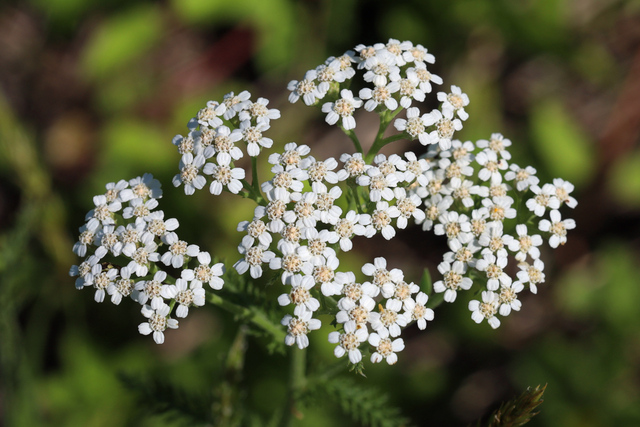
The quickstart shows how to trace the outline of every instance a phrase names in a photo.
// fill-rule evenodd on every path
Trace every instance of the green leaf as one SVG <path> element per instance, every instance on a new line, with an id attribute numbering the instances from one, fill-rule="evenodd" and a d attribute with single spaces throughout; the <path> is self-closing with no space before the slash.
<path id="1" fill-rule="evenodd" d="M 430 272 L 426 267 L 423 272 L 423 274 L 420 281 L 420 289 L 428 295 L 431 296 L 431 295 L 433 291 L 432 283 L 432 279 L 430 273 Z"/>
<path id="2" fill-rule="evenodd" d="M 386 19 L 382 20 L 384 26 L 387 34 L 393 34 L 394 38 L 401 40 L 420 40 L 425 46 L 429 45 L 428 41 L 432 40 L 432 34 L 429 34 L 431 29 L 424 25 L 424 19 L 418 14 L 416 14 L 414 9 L 410 6 L 400 6 L 390 9 L 386 14 Z"/>
<path id="3" fill-rule="evenodd" d="M 116 176 L 124 177 L 128 179 L 151 170 L 156 175 L 160 171 L 176 168 L 179 160 L 170 141 L 160 130 L 145 122 L 132 120 L 113 120 L 104 128 L 102 137 L 105 147 L 101 157 L 101 168 L 109 177 L 101 176 L 97 177 L 102 183 Z"/>
<path id="4" fill-rule="evenodd" d="M 96 106 L 103 115 L 124 114 L 132 110 L 134 106 L 139 105 L 155 95 L 158 82 L 149 77 L 148 71 L 140 67 L 128 70 L 127 72 L 113 74 L 109 79 L 101 82 L 97 87 L 95 100 Z"/>
<path id="5" fill-rule="evenodd" d="M 550 172 L 557 177 L 562 177 L 577 185 L 587 182 L 595 170 L 595 152 L 592 142 L 579 126 L 573 120 L 559 100 L 552 99 L 542 101 L 533 107 L 531 123 L 532 131 L 536 149 L 545 162 Z"/>
<path id="6" fill-rule="evenodd" d="M 637 150 L 630 155 L 621 157 L 613 166 L 608 182 L 608 186 L 611 194 L 620 202 L 633 207 L 640 207 L 640 151 Z"/>
<path id="7" fill-rule="evenodd" d="M 51 425 L 99 427 L 106 426 L 105 419 L 114 425 L 126 425 L 126 421 L 134 408 L 131 395 L 117 380 L 115 373 L 121 366 L 126 366 L 130 369 L 139 369 L 143 363 L 149 365 L 150 354 L 145 354 L 131 347 L 126 351 L 107 353 L 92 345 L 88 337 L 75 333 L 64 336 L 60 350 L 61 367 L 59 371 L 43 380 L 38 396 L 31 396 L 39 402 L 48 402 L 47 417 Z"/>
<path id="8" fill-rule="evenodd" d="M 637 302 L 640 298 L 640 289 L 637 285 L 637 253 L 632 246 L 618 242 L 608 242 L 603 248 L 597 252 L 592 253 L 589 263 L 584 265 L 578 264 L 564 274 L 556 287 L 559 305 L 563 307 L 575 317 L 585 319 L 593 319 L 597 316 L 606 322 L 619 334 L 634 335 L 640 322 L 640 313 L 637 309 Z"/>
<path id="9" fill-rule="evenodd" d="M 151 4 L 132 8 L 103 22 L 90 38 L 83 53 L 82 67 L 87 76 L 91 79 L 102 79 L 106 78 L 115 71 L 123 68 L 131 63 L 134 59 L 150 49 L 160 39 L 162 27 L 162 18 L 159 9 Z"/>
<path id="10" fill-rule="evenodd" d="M 326 382 L 322 381 L 310 385 L 309 393 L 318 393 L 328 400 L 340 405 L 343 411 L 355 421 L 362 423 L 363 425 L 385 427 L 406 426 L 410 421 L 403 416 L 398 408 L 390 404 L 387 394 L 368 385 L 363 386 L 350 379 L 334 378 Z"/>
<path id="11" fill-rule="evenodd" d="M 121 372 L 118 376 L 120 380 L 126 387 L 137 395 L 137 401 L 142 408 L 151 413 L 164 414 L 170 418 L 185 423 L 182 425 L 203 425 L 211 421 L 210 407 L 212 399 L 208 392 L 198 391 L 188 391 L 177 386 L 164 379 L 156 378 L 144 378 L 137 375 Z"/>

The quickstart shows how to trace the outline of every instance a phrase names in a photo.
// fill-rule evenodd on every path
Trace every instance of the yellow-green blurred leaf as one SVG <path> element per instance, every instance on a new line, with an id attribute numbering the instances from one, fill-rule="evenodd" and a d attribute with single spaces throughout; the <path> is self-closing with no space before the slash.
<path id="1" fill-rule="evenodd" d="M 608 186 L 611 194 L 620 202 L 635 207 L 640 207 L 640 151 L 636 151 L 630 155 L 620 158 L 617 163 L 613 166 L 608 182 Z"/>
<path id="2" fill-rule="evenodd" d="M 420 40 L 420 43 L 429 46 L 428 42 L 430 37 L 429 28 L 424 25 L 419 17 L 411 7 L 399 7 L 389 11 L 387 18 L 384 20 L 386 33 L 400 40 Z"/>
<path id="3" fill-rule="evenodd" d="M 636 327 L 640 322 L 640 313 L 637 308 L 637 302 L 640 298 L 640 289 L 637 282 L 637 255 L 632 247 L 619 243 L 607 247 L 602 251 L 601 260 L 601 266 L 604 277 L 609 278 L 604 289 L 603 297 L 599 304 L 603 313 L 603 317 L 616 326 L 618 331 L 636 333 Z"/>
<path id="4" fill-rule="evenodd" d="M 485 73 L 471 67 L 464 67 L 459 70 L 451 80 L 461 87 L 462 91 L 468 95 L 470 100 L 469 106 L 465 108 L 469 115 L 469 119 L 464 123 L 463 128 L 460 132 L 455 135 L 460 138 L 473 140 L 486 139 L 502 127 L 499 111 L 495 106 L 500 105 L 500 97 L 496 86 L 491 84 L 490 77 Z M 449 88 L 446 81 L 442 90 L 449 93 Z"/>
<path id="5" fill-rule="evenodd" d="M 132 60 L 148 50 L 157 42 L 161 35 L 162 25 L 162 17 L 158 8 L 152 5 L 146 5 L 133 8 L 114 16 L 103 22 L 93 34 L 86 45 L 82 60 L 82 67 L 87 76 L 92 79 L 99 79 L 107 77 L 112 72 L 130 64 Z"/>
<path id="6" fill-rule="evenodd" d="M 564 273 L 558 281 L 558 285 L 553 287 L 559 301 L 559 305 L 568 313 L 570 313 L 575 317 L 589 317 L 600 302 L 601 292 L 601 288 L 605 282 L 600 273 L 591 262 L 588 266 L 580 264 Z"/>
<path id="7" fill-rule="evenodd" d="M 619 332 L 629 334 L 635 334 L 637 326 L 640 322 L 640 313 L 637 309 L 636 303 L 640 298 L 640 289 L 637 285 L 636 273 L 637 255 L 632 248 L 620 242 L 610 243 L 603 249 L 593 254 L 591 259 L 583 264 L 579 264 L 563 275 L 556 288 L 560 306 L 577 317 L 592 319 L 597 316 L 605 320 Z"/>
<path id="8" fill-rule="evenodd" d="M 154 93 L 155 86 L 156 82 L 138 68 L 124 73 L 118 73 L 114 75 L 108 80 L 103 81 L 96 89 L 96 105 L 104 114 L 121 113 L 132 107 L 141 103 Z"/>
<path id="9" fill-rule="evenodd" d="M 602 44 L 592 41 L 584 42 L 578 49 L 577 48 L 571 60 L 571 64 L 573 68 L 592 84 L 599 85 L 605 85 L 614 83 L 620 76 L 612 52 Z"/>
<path id="10" fill-rule="evenodd" d="M 103 130 L 103 137 L 104 147 L 101 156 L 100 172 L 96 174 L 101 186 L 106 182 L 121 179 L 130 179 L 147 172 L 157 175 L 160 171 L 165 172 L 173 168 L 178 171 L 179 157 L 171 143 L 171 137 L 167 136 L 164 131 L 144 122 L 126 119 L 110 121 Z"/>
<path id="11" fill-rule="evenodd" d="M 62 343 L 61 359 L 63 364 L 62 371 L 49 377 L 41 390 L 42 394 L 41 399 L 49 414 L 51 420 L 58 423 L 64 420 L 65 425 L 74 426 L 103 426 L 124 423 L 131 403 L 126 392 L 115 376 L 116 366 L 102 356 L 84 340 L 77 336 L 67 336 Z"/>
<path id="12" fill-rule="evenodd" d="M 542 101 L 534 106 L 532 110 L 531 124 L 535 147 L 547 166 L 550 173 L 557 177 L 561 177 L 577 185 L 587 182 L 594 171 L 595 165 L 595 151 L 590 139 L 576 123 L 560 102 L 554 99 Z"/>

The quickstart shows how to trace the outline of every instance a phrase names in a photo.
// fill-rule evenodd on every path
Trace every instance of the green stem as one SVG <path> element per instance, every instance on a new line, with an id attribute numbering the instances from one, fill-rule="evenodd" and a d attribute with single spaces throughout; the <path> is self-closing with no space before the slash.
<path id="1" fill-rule="evenodd" d="M 222 298 L 217 294 L 211 293 L 207 293 L 209 302 L 230 312 L 259 327 L 272 335 L 274 340 L 278 342 L 284 342 L 286 333 L 282 326 L 271 321 L 264 312 L 254 308 L 250 308 L 235 304 Z"/>
<path id="2" fill-rule="evenodd" d="M 251 158 L 252 166 L 252 186 L 257 193 L 259 194 L 260 192 L 258 176 L 257 169 L 257 157 L 253 157 Z"/>
<path id="3" fill-rule="evenodd" d="M 257 203 L 262 205 L 266 205 L 266 201 L 262 194 L 261 194 L 260 190 L 256 190 L 254 186 L 250 184 L 243 178 L 241 181 L 246 192 L 240 194 L 245 198 L 249 198 L 253 200 Z"/>
<path id="4" fill-rule="evenodd" d="M 240 383 L 242 380 L 247 344 L 248 329 L 247 325 L 241 325 L 228 353 L 225 365 L 223 381 L 218 384 L 212 391 L 215 398 L 211 408 L 212 412 L 212 419 L 217 420 L 216 427 L 229 427 L 238 425 L 238 421 L 242 414 Z"/>
<path id="5" fill-rule="evenodd" d="M 290 364 L 287 406 L 282 421 L 282 426 L 291 426 L 294 418 L 301 418 L 302 416 L 297 407 L 297 403 L 301 393 L 307 385 L 306 372 L 306 349 L 300 349 L 293 345 L 290 350 Z"/>
<path id="6" fill-rule="evenodd" d="M 251 157 L 252 165 L 252 181 L 251 188 L 253 189 L 253 193 L 256 197 L 255 200 L 260 204 L 266 204 L 266 198 L 262 195 L 260 186 L 260 182 L 258 174 L 257 163 L 257 157 Z"/>
<path id="7" fill-rule="evenodd" d="M 386 138 L 378 139 L 376 137 L 376 140 L 372 146 L 365 159 L 366 163 L 370 163 L 378 152 L 379 152 L 381 148 L 390 143 L 407 137 L 403 134 L 397 134 Z"/>
<path id="8" fill-rule="evenodd" d="M 365 158 L 366 163 L 370 163 L 381 148 L 389 143 L 399 139 L 401 139 L 405 136 L 402 134 L 396 135 L 386 138 L 382 138 L 388 126 L 395 117 L 402 109 L 401 107 L 396 110 L 392 112 L 390 111 L 384 111 L 380 116 L 380 122 L 379 129 L 373 144 L 371 148 Z"/>
<path id="9" fill-rule="evenodd" d="M 364 152 L 360 143 L 358 139 L 353 130 L 347 130 L 341 127 L 342 129 L 345 133 L 352 141 L 353 142 L 357 152 L 364 154 Z"/>
<path id="10" fill-rule="evenodd" d="M 311 290 L 313 296 L 318 299 L 321 303 L 321 309 L 315 313 L 320 314 L 328 314 L 334 316 L 340 311 L 337 301 L 331 296 L 325 296 L 320 290 L 316 289 Z M 339 244 L 336 244 L 336 252 L 340 252 Z"/>
<path id="11" fill-rule="evenodd" d="M 540 218 L 542 217 L 537 217 L 534 213 L 529 216 L 529 218 L 523 223 L 529 225 L 534 225 L 534 222 L 533 222 L 536 218 Z"/>
<path id="12" fill-rule="evenodd" d="M 362 213 L 362 204 L 360 200 L 359 192 L 358 191 L 359 187 L 353 183 L 349 183 L 349 188 L 352 194 L 355 205 L 355 207 L 358 213 Z"/>

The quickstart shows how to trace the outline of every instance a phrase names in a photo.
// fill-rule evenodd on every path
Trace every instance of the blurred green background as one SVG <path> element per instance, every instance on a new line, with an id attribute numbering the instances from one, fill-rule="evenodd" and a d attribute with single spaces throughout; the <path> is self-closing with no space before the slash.
<path id="1" fill-rule="evenodd" d="M 196 309 L 160 347 L 136 332 L 141 318 L 136 304 L 95 304 L 91 291 L 77 292 L 67 270 L 79 261 L 70 250 L 92 199 L 107 183 L 151 172 L 165 184 L 162 205 L 168 216 L 180 218 L 180 236 L 233 262 L 238 238 L 235 226 L 238 216 L 251 216 L 251 206 L 213 198 L 204 191 L 188 199 L 169 184 L 180 159 L 169 141 L 208 100 L 245 89 L 266 98 L 288 118 L 275 122 L 269 136 L 279 143 L 308 143 L 319 157 L 349 150 L 347 141 L 323 124 L 322 116 L 287 102 L 286 84 L 331 55 L 338 55 L 360 43 L 386 42 L 390 37 L 422 44 L 438 58 L 433 71 L 471 96 L 470 117 L 458 138 L 475 140 L 499 131 L 512 140 L 515 163 L 535 166 L 544 183 L 558 176 L 574 182 L 579 206 L 571 215 L 578 222 L 566 245 L 544 255 L 548 279 L 537 295 L 524 295 L 522 312 L 512 314 L 497 331 L 473 324 L 463 303 L 439 308 L 427 331 L 407 330 L 399 364 L 370 366 L 360 384 L 391 392 L 392 402 L 417 425 L 464 425 L 490 412 L 498 404 L 530 386 L 549 383 L 541 413 L 530 426 L 640 426 L 640 257 L 640 2 L 616 0 L 490 0 L 396 1 L 191 0 L 145 1 L 34 0 L 2 2 L 0 10 L 0 414 L 6 426 L 173 426 L 177 421 L 145 412 L 117 374 L 163 376 L 191 392 L 217 393 L 229 347 L 238 331 L 238 322 L 220 310 Z M 267 353 L 261 341 L 249 337 L 243 400 L 266 419 L 286 398 L 286 358 Z M 407 231 L 389 244 L 389 262 L 417 278 L 423 266 L 435 268 L 444 249 L 440 241 Z M 317 401 L 298 425 L 353 425 L 336 406 Z M 310 362 L 317 365 L 334 361 L 323 334 L 314 334 Z M 381 255 L 371 244 L 352 255 L 354 267 Z M 391 151 L 408 148 L 399 143 Z"/>

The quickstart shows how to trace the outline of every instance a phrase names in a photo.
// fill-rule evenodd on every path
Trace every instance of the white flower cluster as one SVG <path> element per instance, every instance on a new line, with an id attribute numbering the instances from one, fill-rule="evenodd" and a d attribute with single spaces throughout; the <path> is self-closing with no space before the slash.
<path id="1" fill-rule="evenodd" d="M 295 303 L 294 317 L 288 315 L 283 321 L 289 328 L 289 344 L 307 345 L 306 331 L 319 327 L 309 315 L 320 307 L 316 299 L 311 305 L 293 297 L 299 291 L 288 278 L 302 276 L 294 283 L 305 283 L 305 296 L 314 285 L 320 285 L 322 297 L 339 297 L 336 322 L 343 325 L 342 332 L 332 332 L 328 339 L 337 345 L 336 356 L 348 353 L 353 364 L 360 360 L 360 344 L 366 340 L 375 348 L 371 360 L 376 362 L 390 354 L 389 363 L 395 362 L 395 354 L 403 345 L 400 339 L 391 342 L 389 337 L 398 337 L 401 327 L 419 318 L 413 310 L 418 307 L 432 319 L 434 313 L 424 307 L 428 297 L 415 285 L 396 280 L 371 286 L 371 282 L 355 283 L 354 273 L 336 273 L 338 262 L 334 251 L 329 251 L 325 246 L 339 241 L 339 250 L 351 250 L 350 238 L 356 235 L 371 237 L 379 231 L 385 239 L 393 239 L 397 228 L 406 228 L 409 218 L 438 235 L 446 235 L 450 249 L 437 269 L 444 277 L 432 286 L 448 302 L 454 302 L 458 290 L 475 289 L 483 298 L 469 303 L 473 321 L 480 323 L 485 317 L 493 328 L 500 326 L 496 314 L 505 316 L 522 306 L 516 295 L 528 285 L 533 294 L 544 280 L 544 265 L 539 258 L 543 237 L 535 232 L 534 217 L 543 217 L 548 210 L 550 219 L 542 219 L 536 226 L 554 248 L 566 241 L 566 231 L 575 227 L 573 219 L 562 219 L 558 210 L 563 203 L 572 208 L 578 203 L 570 196 L 573 186 L 560 178 L 539 188 L 535 169 L 509 164 L 511 142 L 498 134 L 475 144 L 454 139 L 454 133 L 462 128 L 470 98 L 454 85 L 449 93 L 436 93 L 442 107 L 425 114 L 411 104 L 415 101 L 421 102 L 432 89 L 431 83 L 441 84 L 443 80 L 427 71 L 427 63 L 434 63 L 434 57 L 422 46 L 391 39 L 386 44 L 362 45 L 307 72 L 303 80 L 289 82 L 290 102 L 297 102 L 301 96 L 305 104 L 313 105 L 325 100 L 321 108 L 329 124 L 341 123 L 346 132 L 356 127 L 354 112 L 359 108 L 380 113 L 382 120 L 393 117 L 402 109 L 406 109 L 406 119 L 397 118 L 393 126 L 408 139 L 417 140 L 430 150 L 420 159 L 410 152 L 403 157 L 377 155 L 369 165 L 360 154 L 342 156 L 343 168 L 336 170 L 336 162 L 329 158 L 331 176 L 327 183 L 349 179 L 356 207 L 344 213 L 339 207 L 331 216 L 319 215 L 317 200 L 328 191 L 317 179 L 311 180 L 307 165 L 318 164 L 313 158 L 307 163 L 302 158 L 309 149 L 290 145 L 278 159 L 290 158 L 289 152 L 295 151 L 299 160 L 294 164 L 281 162 L 271 170 L 277 176 L 263 187 L 269 200 L 268 208 L 257 208 L 253 222 L 243 224 L 240 230 L 249 232 L 239 249 L 246 257 L 235 265 L 239 272 L 251 268 L 251 275 L 260 275 L 262 263 L 282 271 L 282 282 L 293 286 L 292 294 L 281 297 L 281 305 Z M 363 80 L 373 86 L 360 89 L 358 98 L 341 84 L 355 76 L 360 69 L 364 73 Z M 271 243 L 272 237 L 256 238 L 247 227 L 258 223 L 277 238 L 275 249 Z M 320 281 L 314 273 L 318 267 L 331 272 L 332 283 Z M 520 270 L 515 281 L 507 274 L 510 259 L 515 259 Z M 322 253 L 311 254 L 310 248 L 322 233 Z M 350 226 L 346 240 L 336 225 L 345 222 Z M 376 313 L 374 298 L 379 295 L 385 300 Z M 385 272 L 385 258 L 378 258 L 380 271 Z M 287 173 L 286 187 L 277 184 Z M 357 298 L 350 297 L 354 286 L 358 286 Z M 298 212 L 305 212 L 312 220 L 301 218 Z M 261 257 L 247 257 L 252 251 L 260 253 Z M 345 315 L 347 309 L 357 309 L 355 314 Z M 334 186 L 331 190 L 338 196 L 342 191 Z M 380 350 L 379 342 L 384 342 L 385 353 Z M 521 204 L 529 210 L 516 210 Z M 299 209 L 301 201 L 307 208 Z"/>
<path id="2" fill-rule="evenodd" d="M 435 94 L 441 107 L 424 114 L 413 103 L 422 101 L 442 79 L 426 70 L 435 59 L 423 46 L 391 39 L 387 44 L 362 45 L 307 72 L 302 80 L 289 82 L 289 101 L 319 106 L 329 124 L 339 123 L 353 141 L 357 152 L 323 160 L 312 157 L 310 146 L 289 142 L 282 151 L 270 154 L 271 179 L 259 181 L 255 156 L 274 142 L 262 135 L 280 115 L 263 97 L 253 102 L 248 91 L 227 94 L 221 103 L 211 100 L 189 123 L 187 136 L 176 136 L 173 141 L 182 157 L 173 183 L 190 195 L 207 184 L 206 174 L 211 176 L 209 191 L 216 196 L 224 190 L 254 200 L 257 204 L 252 217 L 238 223 L 237 230 L 243 234 L 235 270 L 254 279 L 279 280 L 286 288 L 277 301 L 290 309 L 281 322 L 287 329 L 286 345 L 309 346 L 308 332 L 321 328 L 320 315 L 329 315 L 338 329 L 328 334 L 337 358 L 347 354 L 351 363 L 359 363 L 366 354 L 372 362 L 395 363 L 404 343 L 400 337 L 402 329 L 415 322 L 421 330 L 435 317 L 432 308 L 439 301 L 408 279 L 400 269 L 388 268 L 386 258 L 379 257 L 361 267 L 362 280 L 352 271 L 339 271 L 340 253 L 352 250 L 354 237 L 369 238 L 379 234 L 388 241 L 412 221 L 437 235 L 446 236 L 449 248 L 438 268 L 443 278 L 434 283 L 432 291 L 444 302 L 454 303 L 460 290 L 472 290 L 479 298 L 468 303 L 472 319 L 479 324 L 485 318 L 494 329 L 501 324 L 496 315 L 505 316 L 522 307 L 517 295 L 527 286 L 534 294 L 545 277 L 540 248 L 545 238 L 552 248 L 565 243 L 567 231 L 575 227 L 575 221 L 562 217 L 559 210 L 564 205 L 573 208 L 578 202 L 570 195 L 574 186 L 561 179 L 540 186 L 535 169 L 510 163 L 509 140 L 497 134 L 476 143 L 454 139 L 454 132 L 461 130 L 470 98 L 457 87 Z M 155 211 L 160 187 L 146 175 L 142 179 L 107 185 L 108 194 L 94 198 L 96 208 L 90 212 L 75 251 L 85 257 L 88 245 L 97 247 L 84 263 L 71 269 L 79 287 L 95 286 L 97 300 L 102 300 L 106 289 L 115 303 L 128 294 L 141 303 L 152 302 L 142 310 L 149 319 L 139 330 L 161 341 L 164 328 L 178 325 L 167 316 L 177 302 L 176 317 L 185 316 L 189 305 L 203 305 L 205 280 L 214 289 L 222 288 L 222 264 L 211 265 L 210 255 L 182 241 L 172 232 L 178 225 L 175 219 L 164 221 L 162 211 Z M 356 127 L 354 112 L 360 108 L 380 115 L 381 129 L 366 156 L 352 129 Z M 131 275 L 147 276 L 149 265 L 159 262 L 178 268 L 193 257 L 201 264 L 194 269 L 184 269 L 174 284 L 162 284 L 168 277 L 163 271 L 153 271 L 154 277 L 133 285 Z M 383 146 L 401 138 L 416 140 L 428 150 L 420 157 L 413 152 L 388 155 L 376 154 Z M 120 270 L 106 268 L 99 261 L 106 255 L 131 257 L 132 261 Z M 252 158 L 253 183 L 245 182 L 245 170 L 233 164 L 246 154 Z M 365 86 L 356 96 L 346 87 L 360 73 Z M 392 123 L 400 133 L 384 139 L 384 128 Z M 123 203 L 130 204 L 120 216 L 130 222 L 114 228 Z M 133 188 L 144 180 L 149 192 L 139 195 Z M 130 287 L 120 292 L 118 277 Z M 165 244 L 168 250 L 160 255 L 157 249 Z M 138 251 L 145 254 L 143 261 L 136 261 Z M 404 109 L 407 118 L 395 118 Z"/>
<path id="3" fill-rule="evenodd" d="M 199 247 L 180 240 L 175 232 L 179 225 L 176 218 L 164 219 L 164 211 L 156 209 L 162 194 L 160 183 L 149 174 L 127 181 L 106 184 L 106 192 L 93 198 L 95 207 L 86 216 L 86 224 L 81 227 L 79 239 L 72 249 L 78 256 L 87 258 L 81 263 L 70 268 L 70 276 L 76 277 L 76 288 L 91 287 L 95 289 L 95 302 L 103 302 L 107 293 L 112 303 L 118 305 L 124 297 L 129 297 L 142 305 L 142 314 L 148 320 L 139 325 L 139 332 L 144 335 L 153 334 L 154 341 L 160 345 L 164 340 L 164 331 L 168 328 L 178 328 L 178 321 L 169 316 L 175 306 L 175 317 L 183 318 L 187 316 L 191 306 L 202 306 L 205 302 L 204 283 L 217 290 L 222 288 L 224 267 L 222 263 L 211 265 L 211 257 L 208 252 L 200 251 Z M 159 267 L 160 263 L 181 270 L 180 278 L 174 281 Z M 197 264 L 194 268 L 185 268 L 191 259 Z"/>
<path id="4" fill-rule="evenodd" d="M 414 46 L 411 42 L 391 39 L 386 44 L 380 43 L 370 46 L 361 45 L 337 58 L 331 57 L 315 69 L 307 72 L 303 80 L 290 82 L 288 88 L 291 92 L 289 98 L 290 102 L 296 102 L 301 96 L 306 105 L 313 105 L 322 99 L 329 99 L 322 106 L 322 112 L 327 113 L 326 122 L 331 125 L 335 124 L 341 119 L 342 128 L 350 130 L 356 127 L 354 112 L 363 106 L 366 111 L 395 111 L 399 109 L 407 109 L 407 119 L 397 119 L 394 125 L 399 131 L 405 132 L 413 139 L 418 139 L 422 145 L 439 144 L 442 149 L 449 149 L 454 132 L 462 129 L 462 121 L 467 119 L 468 115 L 464 109 L 469 103 L 468 96 L 461 92 L 460 88 L 453 86 L 450 93 L 439 92 L 437 98 L 442 103 L 441 108 L 422 115 L 417 107 L 410 107 L 415 101 L 420 102 L 424 101 L 427 93 L 432 92 L 432 84 L 442 84 L 442 79 L 428 71 L 427 64 L 435 62 L 435 58 L 421 45 Z M 360 90 L 357 97 L 348 88 L 340 89 L 340 84 L 356 76 L 356 69 L 364 71 L 363 82 L 373 84 Z"/>
<path id="5" fill-rule="evenodd" d="M 349 252 L 354 236 L 374 237 L 378 232 L 386 239 L 394 238 L 397 228 L 405 228 L 411 219 L 437 235 L 446 235 L 450 250 L 438 268 L 444 279 L 433 284 L 435 293 L 444 293 L 445 302 L 455 302 L 458 290 L 481 289 L 483 301 L 472 301 L 469 306 L 476 323 L 486 318 L 494 329 L 500 324 L 495 314 L 505 316 L 522 306 L 516 295 L 528 284 L 533 293 L 544 280 L 544 265 L 539 258 L 542 235 L 529 232 L 532 218 L 549 212 L 551 220 L 542 219 L 537 228 L 548 237 L 550 246 L 555 247 L 566 240 L 566 231 L 576 226 L 572 219 L 561 220 L 558 209 L 562 203 L 575 208 L 576 201 L 569 195 L 574 187 L 559 178 L 543 187 L 546 193 L 543 197 L 533 168 L 507 164 L 509 141 L 494 133 L 490 141 L 480 141 L 476 144 L 454 140 L 450 149 L 442 151 L 436 144 L 423 160 L 408 152 L 405 157 L 377 155 L 369 166 L 359 154 L 341 156 L 342 169 L 333 158 L 320 162 L 308 155 L 310 147 L 289 143 L 283 153 L 271 155 L 273 179 L 261 185 L 269 204 L 255 208 L 253 220 L 239 223 L 238 231 L 246 233 L 238 250 L 244 256 L 234 266 L 240 274 L 247 272 L 254 278 L 263 276 L 263 265 L 277 271 L 283 284 L 291 288 L 277 300 L 282 306 L 294 305 L 293 316 L 286 315 L 282 323 L 288 327 L 287 343 L 303 348 L 308 345 L 307 333 L 320 327 L 320 321 L 311 317 L 321 306 L 319 299 L 338 297 L 336 322 L 343 325 L 343 332 L 329 335 L 330 342 L 338 343 L 336 356 L 348 352 L 353 363 L 361 361 L 360 344 L 367 339 L 376 348 L 380 339 L 387 348 L 401 349 L 403 340 L 388 341 L 400 334 L 400 329 L 415 320 L 423 330 L 434 311 L 425 307 L 428 298 L 416 284 L 405 282 L 401 270 L 386 270 L 386 259 L 379 258 L 361 270 L 371 280 L 358 284 L 354 272 L 338 272 L 338 251 Z M 344 210 L 335 203 L 344 191 L 336 183 L 347 180 L 361 198 L 361 209 Z M 519 270 L 515 282 L 506 272 L 510 254 L 518 262 Z M 392 363 L 396 356 L 378 349 L 372 356 L 372 361 L 380 361 L 382 353 Z M 523 202 L 529 209 L 517 215 L 515 200 Z M 505 234 L 504 229 L 514 229 L 515 235 Z"/>
<path id="6" fill-rule="evenodd" d="M 222 103 L 211 101 L 187 124 L 191 131 L 186 136 L 178 135 L 172 141 L 182 156 L 179 165 L 180 173 L 174 176 L 173 181 L 174 186 L 184 185 L 185 194 L 192 195 L 196 189 L 202 189 L 208 182 L 204 175 L 211 175 L 210 192 L 214 195 L 219 195 L 225 189 L 234 194 L 238 194 L 243 188 L 243 181 L 245 177 L 245 169 L 234 167 L 233 162 L 244 156 L 243 150 L 235 144 L 242 140 L 250 157 L 257 157 L 263 148 L 270 148 L 274 142 L 262 134 L 270 128 L 270 121 L 280 118 L 280 112 L 276 109 L 268 109 L 268 100 L 261 98 L 254 102 L 250 100 L 251 95 L 247 90 L 236 95 L 232 92 L 226 95 Z"/>
<path id="7" fill-rule="evenodd" d="M 287 345 L 297 344 L 301 349 L 308 345 L 307 332 L 320 328 L 320 321 L 311 317 L 316 311 L 337 298 L 336 322 L 343 325 L 344 333 L 335 332 L 328 337 L 331 342 L 337 343 L 336 356 L 349 352 L 350 361 L 357 363 L 361 360 L 360 343 L 368 339 L 377 350 L 371 358 L 375 363 L 385 358 L 390 364 L 396 361 L 395 353 L 404 347 L 399 330 L 416 319 L 424 329 L 427 320 L 433 319 L 433 311 L 425 307 L 428 297 L 413 283 L 407 283 L 402 272 L 396 269 L 387 272 L 385 258 L 380 258 L 362 268 L 363 274 L 371 278 L 359 284 L 353 272 L 338 272 L 339 262 L 338 253 L 352 250 L 352 239 L 356 236 L 372 237 L 379 233 L 386 239 L 394 238 L 397 229 L 406 227 L 409 219 L 423 220 L 426 214 L 417 207 L 422 203 L 418 195 L 407 193 L 407 188 L 421 180 L 428 166 L 427 160 L 418 160 L 413 153 L 407 153 L 406 157 L 377 155 L 372 165 L 367 165 L 360 154 L 341 156 L 342 167 L 338 169 L 338 163 L 333 157 L 320 162 L 312 157 L 308 146 L 288 143 L 284 152 L 270 155 L 273 178 L 261 185 L 269 203 L 256 207 L 252 220 L 239 222 L 238 231 L 246 233 L 238 249 L 243 256 L 234 266 L 241 275 L 248 272 L 255 280 L 264 274 L 264 267 L 277 272 L 282 283 L 291 288 L 277 299 L 282 306 L 294 305 L 293 316 L 287 314 L 282 322 L 288 328 Z M 343 191 L 337 184 L 345 181 L 360 190 L 361 203 L 354 209 L 343 209 L 335 202 L 343 196 Z M 370 335 L 368 327 L 376 333 Z"/>
<path id="8" fill-rule="evenodd" d="M 420 221 L 424 230 L 433 230 L 434 234 L 446 236 L 450 251 L 444 254 L 443 261 L 437 268 L 444 278 L 434 284 L 434 292 L 444 293 L 444 301 L 455 302 L 458 290 L 469 290 L 473 285 L 477 292 L 482 291 L 481 300 L 472 300 L 469 304 L 473 320 L 479 324 L 485 318 L 494 329 L 501 325 L 496 315 L 507 316 L 513 310 L 520 310 L 521 304 L 517 297 L 527 284 L 532 293 L 537 293 L 537 285 L 545 281 L 544 264 L 540 259 L 540 248 L 545 236 L 552 248 L 565 243 L 567 231 L 575 227 L 574 219 L 562 219 L 559 209 L 563 204 L 573 209 L 578 203 L 570 194 L 573 190 L 573 185 L 559 178 L 539 188 L 535 169 L 530 166 L 523 168 L 509 161 L 512 157 L 507 149 L 512 143 L 499 134 L 493 134 L 489 140 L 481 140 L 475 143 L 454 140 L 447 151 L 435 146 L 425 155 L 429 165 L 427 184 L 412 188 L 411 193 L 419 196 L 425 208 L 424 220 Z M 507 272 L 514 262 L 519 270 L 513 279 Z M 548 214 L 550 219 L 535 220 Z"/>

